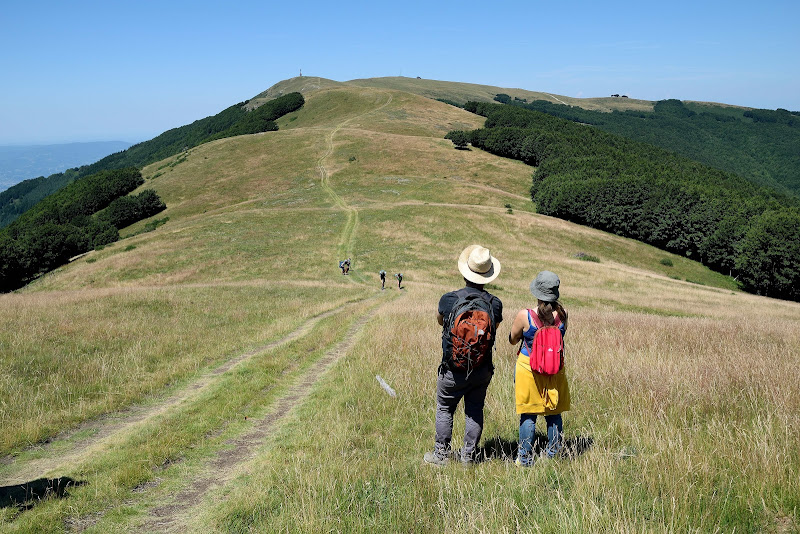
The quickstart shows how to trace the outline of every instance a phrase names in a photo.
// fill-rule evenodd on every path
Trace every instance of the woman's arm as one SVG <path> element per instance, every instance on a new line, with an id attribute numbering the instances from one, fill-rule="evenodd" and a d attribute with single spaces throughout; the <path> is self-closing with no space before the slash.
<path id="1" fill-rule="evenodd" d="M 522 339 L 524 330 L 526 329 L 528 323 L 527 318 L 527 310 L 523 309 L 518 312 L 513 321 L 509 335 L 509 344 L 516 345 Z"/>

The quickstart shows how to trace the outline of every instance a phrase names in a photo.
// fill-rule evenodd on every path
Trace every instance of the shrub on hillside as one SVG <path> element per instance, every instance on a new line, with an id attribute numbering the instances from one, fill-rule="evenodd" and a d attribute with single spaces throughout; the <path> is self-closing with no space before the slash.
<path id="1" fill-rule="evenodd" d="M 121 229 L 143 219 L 151 216 L 164 210 L 166 206 L 154 190 L 143 190 L 138 196 L 124 196 L 115 200 L 104 210 L 98 214 L 98 219 L 106 221 L 118 229 Z"/>
<path id="2" fill-rule="evenodd" d="M 451 140 L 457 149 L 465 149 L 469 141 L 469 135 L 465 132 L 461 130 L 455 130 L 448 133 L 445 137 L 445 139 Z"/>

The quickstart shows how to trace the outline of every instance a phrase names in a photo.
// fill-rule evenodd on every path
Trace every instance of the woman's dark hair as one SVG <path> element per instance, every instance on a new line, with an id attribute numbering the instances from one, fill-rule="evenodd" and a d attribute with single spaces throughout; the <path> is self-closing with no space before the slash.
<path id="1" fill-rule="evenodd" d="M 538 300 L 537 312 L 544 325 L 554 325 L 553 310 L 557 313 L 561 321 L 566 327 L 568 318 L 568 314 L 559 301 L 551 302 L 547 302 L 540 300 Z"/>

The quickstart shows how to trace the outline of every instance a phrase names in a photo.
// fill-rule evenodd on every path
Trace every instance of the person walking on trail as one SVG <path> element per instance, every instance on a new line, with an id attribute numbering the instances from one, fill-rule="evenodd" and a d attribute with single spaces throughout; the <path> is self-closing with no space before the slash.
<path id="1" fill-rule="evenodd" d="M 381 282 L 381 289 L 385 291 L 386 272 L 385 270 L 381 270 L 379 273 L 380 278 Z"/>
<path id="2" fill-rule="evenodd" d="M 546 423 L 547 433 L 547 445 L 540 458 L 553 458 L 561 451 L 563 429 L 562 412 L 570 409 L 570 398 L 568 384 L 563 362 L 563 338 L 567 329 L 568 314 L 558 300 L 560 280 L 556 274 L 550 271 L 541 271 L 530 284 L 530 291 L 537 300 L 537 308 L 520 310 L 514 318 L 508 340 L 513 346 L 521 341 L 515 368 L 515 391 L 516 409 L 520 417 L 518 456 L 515 463 L 521 466 L 531 466 L 536 458 L 533 449 L 536 415 L 543 415 Z M 556 354 L 549 361 L 545 354 Z M 557 349 L 546 349 L 547 345 Z M 550 338 L 555 341 L 549 342 L 545 338 Z M 544 335 L 547 330 L 551 336 Z"/>
<path id="3" fill-rule="evenodd" d="M 402 273 L 397 273 L 396 272 L 395 277 L 398 281 L 398 289 L 402 289 L 402 285 L 403 275 Z"/>
<path id="4" fill-rule="evenodd" d="M 477 446 L 482 433 L 484 420 L 483 411 L 487 390 L 493 375 L 492 351 L 497 327 L 502 321 L 502 303 L 499 298 L 485 291 L 484 285 L 494 280 L 500 272 L 501 264 L 487 249 L 479 245 L 471 245 L 462 251 L 458 260 L 458 268 L 465 281 L 464 288 L 444 294 L 439 301 L 436 317 L 439 325 L 443 326 L 442 339 L 442 358 L 438 370 L 436 392 L 435 439 L 433 451 L 425 453 L 423 458 L 426 463 L 441 466 L 445 465 L 449 460 L 454 414 L 460 400 L 464 398 L 465 432 L 459 460 L 467 465 L 476 461 Z"/>
<path id="5" fill-rule="evenodd" d="M 339 265 L 342 270 L 342 274 L 344 275 L 348 275 L 349 273 L 350 268 L 351 264 L 351 260 L 352 259 L 348 258 L 346 260 L 340 261 Z"/>

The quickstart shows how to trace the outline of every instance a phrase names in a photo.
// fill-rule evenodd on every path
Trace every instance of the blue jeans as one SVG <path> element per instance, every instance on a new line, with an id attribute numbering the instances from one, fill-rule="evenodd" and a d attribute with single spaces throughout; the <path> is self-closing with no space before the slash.
<path id="1" fill-rule="evenodd" d="M 521 414 L 520 419 L 519 442 L 518 458 L 522 464 L 528 466 L 533 463 L 533 444 L 535 433 L 535 425 L 537 414 Z M 548 442 L 545 452 L 548 457 L 552 458 L 557 454 L 561 447 L 563 428 L 563 423 L 561 414 L 544 416 L 546 421 Z"/>

